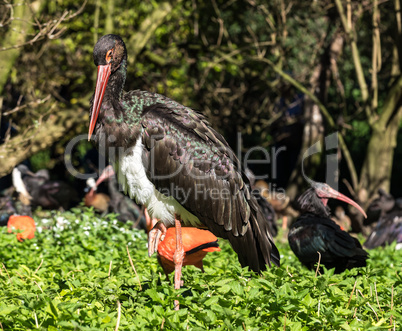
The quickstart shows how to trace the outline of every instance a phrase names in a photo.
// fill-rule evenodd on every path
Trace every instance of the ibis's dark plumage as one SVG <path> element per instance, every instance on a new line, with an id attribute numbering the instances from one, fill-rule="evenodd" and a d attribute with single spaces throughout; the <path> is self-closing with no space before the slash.
<path id="1" fill-rule="evenodd" d="M 300 207 L 301 215 L 290 228 L 288 236 L 289 243 L 291 248 L 302 264 L 310 269 L 314 269 L 319 259 L 319 251 L 321 255 L 320 263 L 326 266 L 327 269 L 335 268 L 335 272 L 339 273 L 352 268 L 365 266 L 368 255 L 357 239 L 351 236 L 340 228 L 335 222 L 331 220 L 329 210 L 325 204 L 327 198 L 349 199 L 324 184 L 318 183 L 314 183 L 312 188 L 308 189 L 298 200 Z"/>
<path id="2" fill-rule="evenodd" d="M 373 202 L 373 204 L 368 208 L 372 211 L 377 208 L 369 208 L 375 206 L 380 210 L 378 222 L 364 244 L 365 248 L 372 249 L 381 246 L 389 245 L 394 242 L 398 244 L 402 243 L 402 198 L 394 199 L 391 195 L 380 192 L 380 196 L 378 200 Z"/>
<path id="3" fill-rule="evenodd" d="M 75 189 L 63 181 L 55 180 L 50 180 L 49 172 L 45 169 L 40 170 L 35 173 L 31 172 L 27 166 L 20 164 L 16 168 L 20 174 L 23 183 L 30 196 L 30 202 L 33 207 L 41 206 L 41 207 L 49 209 L 57 209 L 61 208 L 66 209 L 70 208 L 74 205 L 79 202 L 78 195 Z"/>
<path id="4" fill-rule="evenodd" d="M 367 209 L 367 220 L 366 218 L 363 223 L 366 227 L 376 222 L 387 213 L 394 209 L 395 205 L 395 200 L 393 196 L 380 188 L 378 191 L 378 197 L 373 200 Z"/>
<path id="5" fill-rule="evenodd" d="M 177 215 L 184 225 L 206 228 L 217 236 L 228 239 L 237 253 L 242 266 L 248 266 L 257 273 L 272 263 L 279 265 L 279 254 L 257 202 L 250 192 L 247 178 L 238 168 L 238 161 L 225 139 L 211 127 L 203 115 L 164 96 L 154 93 L 138 90 L 122 93 L 126 76 L 127 54 L 123 40 L 117 35 L 106 35 L 99 39 L 94 49 L 94 61 L 98 69 L 97 87 L 92 101 L 89 137 L 94 133 L 95 139 L 102 146 L 119 148 L 126 153 L 114 156 L 109 155 L 123 187 L 142 204 L 146 206 L 150 215 L 164 222 L 166 226 L 173 226 Z"/>

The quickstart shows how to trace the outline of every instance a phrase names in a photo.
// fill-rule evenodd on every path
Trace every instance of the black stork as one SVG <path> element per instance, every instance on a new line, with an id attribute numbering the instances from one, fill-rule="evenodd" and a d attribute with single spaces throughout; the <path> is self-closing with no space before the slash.
<path id="1" fill-rule="evenodd" d="M 111 162 L 125 191 L 140 204 L 146 206 L 151 217 L 156 218 L 158 222 L 151 232 L 149 238 L 149 256 L 155 252 L 161 235 L 166 232 L 167 227 L 176 227 L 177 243 L 175 255 L 175 289 L 180 287 L 181 266 L 184 254 L 181 239 L 181 226 L 197 227 L 209 229 L 215 235 L 229 240 L 243 267 L 247 266 L 255 272 L 260 272 L 273 263 L 279 266 L 279 254 L 257 202 L 248 189 L 248 179 L 238 168 L 238 161 L 225 139 L 213 129 L 203 115 L 164 96 L 151 92 L 136 90 L 124 93 L 123 88 L 126 80 L 127 64 L 127 54 L 126 47 L 120 36 L 110 34 L 100 38 L 94 48 L 94 62 L 98 69 L 96 87 L 90 111 L 89 140 L 94 133 L 94 140 L 108 150 L 115 148 Z"/>
<path id="2" fill-rule="evenodd" d="M 366 266 L 366 260 L 369 254 L 362 247 L 358 240 L 342 230 L 334 221 L 330 219 L 330 214 L 327 202 L 329 198 L 337 199 L 352 205 L 356 208 L 365 216 L 365 212 L 357 203 L 323 183 L 311 182 L 312 187 L 299 197 L 298 202 L 300 206 L 301 216 L 294 222 L 290 228 L 288 236 L 289 243 L 292 250 L 299 259 L 303 265 L 310 269 L 314 270 L 316 264 L 320 259 L 320 264 L 325 265 L 327 269 L 335 268 L 335 273 L 339 273 L 351 268 Z"/>

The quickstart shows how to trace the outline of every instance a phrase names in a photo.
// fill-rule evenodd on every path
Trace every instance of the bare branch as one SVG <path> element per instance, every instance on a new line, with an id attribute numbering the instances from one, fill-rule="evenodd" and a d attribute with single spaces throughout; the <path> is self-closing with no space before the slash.
<path id="1" fill-rule="evenodd" d="M 380 38 L 379 23 L 380 17 L 378 7 L 378 0 L 373 0 L 373 13 L 372 18 L 373 26 L 372 41 L 373 39 L 372 62 L 372 81 L 371 88 L 373 92 L 372 101 L 371 99 L 371 104 L 372 112 L 376 110 L 378 106 L 378 79 L 377 75 L 381 67 L 381 43 Z"/>
<path id="2" fill-rule="evenodd" d="M 44 39 L 46 37 L 50 39 L 55 39 L 59 38 L 64 31 L 66 31 L 66 27 L 61 28 L 60 30 L 55 33 L 56 30 L 61 23 L 70 20 L 80 14 L 83 10 L 88 0 L 85 0 L 79 9 L 75 12 L 71 14 L 70 11 L 65 11 L 60 18 L 49 21 L 44 23 L 40 23 L 34 14 L 31 6 L 27 6 L 31 12 L 35 23 L 34 23 L 29 20 L 25 20 L 14 18 L 10 19 L 11 21 L 15 21 L 19 20 L 26 23 L 37 27 L 39 30 L 32 39 L 21 43 L 16 44 L 6 47 L 4 46 L 0 48 L 0 52 L 2 51 L 6 51 L 23 47 L 27 45 L 31 45 L 34 43 Z M 22 13 L 20 17 L 25 17 Z M 25 7 L 23 6 L 17 6 L 20 7 Z M 26 34 L 23 35 L 26 37 Z"/>
<path id="3" fill-rule="evenodd" d="M 50 94 L 45 97 L 46 98 L 36 100 L 28 103 L 21 106 L 18 106 L 13 109 L 3 113 L 3 116 L 7 116 L 14 113 L 26 108 L 27 107 L 36 107 L 46 102 L 50 99 L 51 95 Z"/>
<path id="4" fill-rule="evenodd" d="M 46 120 L 41 121 L 41 123 L 29 129 L 15 137 L 10 139 L 5 143 L 0 146 L 0 158 L 2 166 L 0 169 L 0 177 L 1 177 L 11 172 L 16 165 L 41 150 L 48 148 L 63 137 L 73 128 L 83 123 L 87 118 L 87 113 L 86 109 L 76 107 L 74 108 L 68 109 L 55 113 L 50 114 Z"/>

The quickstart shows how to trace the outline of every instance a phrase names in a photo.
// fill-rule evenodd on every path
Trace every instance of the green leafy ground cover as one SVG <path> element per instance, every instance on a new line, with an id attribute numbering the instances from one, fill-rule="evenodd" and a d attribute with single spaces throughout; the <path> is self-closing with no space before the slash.
<path id="1" fill-rule="evenodd" d="M 5 330 L 114 330 L 120 313 L 119 330 L 178 330 L 182 329 L 197 330 L 215 329 L 224 330 L 399 330 L 402 322 L 402 252 L 394 251 L 394 246 L 370 251 L 371 259 L 367 267 L 335 275 L 330 271 L 321 276 L 303 268 L 285 243 L 277 241 L 282 257 L 282 267 L 269 270 L 259 277 L 240 267 L 236 257 L 228 244 L 220 240 L 222 252 L 209 254 L 205 260 L 205 274 L 192 267 L 183 268 L 184 288 L 176 292 L 164 277 L 155 257 L 148 259 L 145 233 L 131 229 L 131 224 L 117 223 L 112 214 L 103 220 L 88 210 L 75 209 L 71 212 L 58 213 L 46 218 L 36 218 L 39 230 L 34 239 L 21 243 L 4 228 L 0 228 L 0 262 L 4 264 L 0 276 L 0 316 L 1 328 Z M 173 301 L 178 293 L 181 306 L 179 311 L 173 311 Z M 133 272 L 125 246 L 127 246 L 139 277 Z"/>

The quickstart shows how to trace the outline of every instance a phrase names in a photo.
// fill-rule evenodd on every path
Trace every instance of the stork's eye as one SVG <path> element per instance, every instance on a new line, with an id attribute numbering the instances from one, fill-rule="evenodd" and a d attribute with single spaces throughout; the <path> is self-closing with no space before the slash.
<path id="1" fill-rule="evenodd" d="M 112 59 L 113 55 L 113 49 L 111 49 L 107 52 L 106 57 L 106 59 L 105 57 L 107 63 L 110 63 Z"/>

